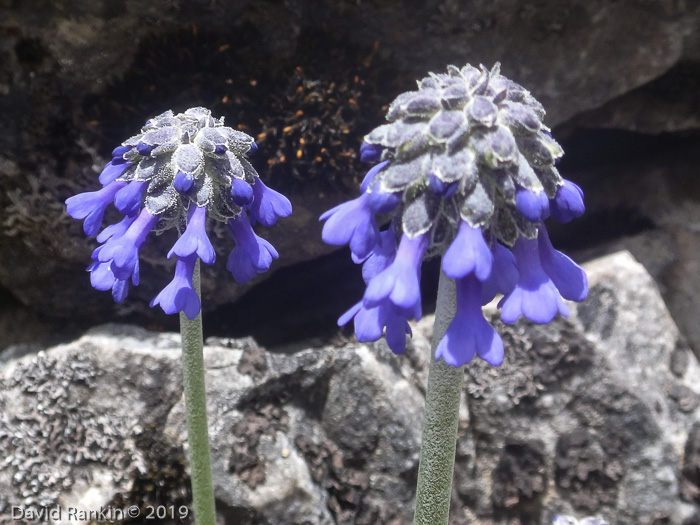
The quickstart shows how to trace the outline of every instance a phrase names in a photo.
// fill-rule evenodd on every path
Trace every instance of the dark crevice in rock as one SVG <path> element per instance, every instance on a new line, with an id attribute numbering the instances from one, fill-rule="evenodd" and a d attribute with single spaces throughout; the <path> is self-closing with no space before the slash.
<path id="1" fill-rule="evenodd" d="M 529 443 L 507 443 L 493 472 L 492 500 L 496 515 L 503 519 L 508 516 L 520 518 L 522 523 L 540 523 L 541 499 L 545 491 L 547 483 L 544 444 L 539 441 Z"/>

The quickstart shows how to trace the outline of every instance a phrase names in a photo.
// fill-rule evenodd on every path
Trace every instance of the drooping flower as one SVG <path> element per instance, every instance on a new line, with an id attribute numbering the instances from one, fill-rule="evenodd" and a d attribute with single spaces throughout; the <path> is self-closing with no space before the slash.
<path id="1" fill-rule="evenodd" d="M 361 342 L 377 341 L 386 330 L 386 342 L 392 351 L 398 354 L 405 350 L 406 336 L 411 334 L 411 330 L 407 320 L 410 316 L 387 300 L 383 300 L 379 304 L 372 306 L 365 305 L 364 301 L 360 301 L 338 319 L 338 326 L 344 326 L 353 318 L 357 340 Z M 394 233 L 391 228 L 381 233 L 380 242 L 362 264 L 362 273 L 365 283 L 369 283 L 375 276 L 380 274 L 393 263 L 396 257 L 396 242 Z"/>
<path id="2" fill-rule="evenodd" d="M 513 324 L 521 315 L 536 323 L 550 323 L 559 312 L 565 317 L 568 316 L 569 310 L 557 288 L 543 268 L 541 263 L 537 239 L 519 238 L 512 249 L 516 259 L 516 263 L 519 273 L 519 279 L 515 288 L 508 294 L 504 296 L 499 305 L 502 309 L 501 318 L 505 323 Z"/>
<path id="3" fill-rule="evenodd" d="M 473 273 L 456 280 L 456 288 L 457 310 L 454 318 L 440 342 L 436 350 L 436 359 L 443 358 L 447 364 L 458 367 L 468 363 L 477 355 L 493 366 L 499 366 L 503 360 L 503 344 L 501 339 L 494 329 L 485 319 L 482 312 L 482 283 Z"/>
<path id="4" fill-rule="evenodd" d="M 226 267 L 232 274 L 235 280 L 240 283 L 245 283 L 259 273 L 263 273 L 268 270 L 273 260 L 278 258 L 278 253 L 270 243 L 255 234 L 248 218 L 245 214 L 241 214 L 229 220 L 228 225 L 236 244 L 229 257 Z"/>
<path id="5" fill-rule="evenodd" d="M 84 232 L 90 236 L 97 234 L 102 224 L 105 211 L 110 204 L 125 216 L 120 222 L 106 227 L 96 238 L 100 245 L 93 253 L 93 263 L 88 267 L 92 286 L 99 290 L 111 290 L 115 301 L 120 302 L 127 296 L 129 284 L 139 285 L 139 251 L 151 231 L 158 233 L 176 227 L 180 235 L 167 256 L 176 256 L 175 277 L 151 302 L 151 306 L 160 305 L 166 313 L 184 312 L 187 317 L 194 318 L 201 310 L 201 303 L 191 281 L 197 259 L 212 265 L 217 257 L 206 232 L 207 217 L 228 224 L 236 243 L 226 266 L 240 282 L 267 270 L 278 255 L 272 246 L 253 232 L 251 222 L 269 226 L 292 213 L 288 198 L 264 185 L 246 157 L 257 149 L 252 137 L 224 125 L 223 119 L 214 118 L 208 109 L 197 107 L 178 114 L 168 111 L 149 120 L 137 135 L 130 138 L 112 151 L 112 158 L 98 177 L 103 189 L 74 196 L 66 199 L 67 211 L 71 217 L 84 220 Z"/>
<path id="6" fill-rule="evenodd" d="M 481 314 L 481 307 L 502 293 L 502 319 L 514 323 L 521 315 L 536 322 L 549 322 L 559 313 L 568 314 L 564 299 L 580 301 L 586 297 L 587 283 L 582 269 L 551 246 L 543 223 L 550 215 L 563 223 L 583 213 L 583 194 L 578 186 L 561 178 L 555 164 L 564 153 L 542 121 L 546 112 L 527 90 L 501 75 L 498 64 L 491 70 L 469 66 L 461 68 L 449 66 L 446 73 L 432 74 L 418 82 L 418 90 L 401 94 L 390 104 L 386 123 L 368 134 L 360 149 L 360 160 L 375 163 L 362 182 L 359 196 L 324 213 L 323 240 L 332 245 L 349 245 L 354 262 L 361 263 L 367 287 L 363 298 L 339 319 L 341 325 L 354 318 L 357 340 L 372 341 L 384 336 L 397 354 L 404 350 L 407 320 L 421 316 L 420 265 L 425 257 L 441 256 L 444 275 L 456 280 L 457 314 L 436 351 L 436 356 L 457 367 L 477 356 L 496 366 L 503 360 L 502 340 Z M 393 220 L 389 229 L 380 234 L 380 221 L 387 213 Z"/>

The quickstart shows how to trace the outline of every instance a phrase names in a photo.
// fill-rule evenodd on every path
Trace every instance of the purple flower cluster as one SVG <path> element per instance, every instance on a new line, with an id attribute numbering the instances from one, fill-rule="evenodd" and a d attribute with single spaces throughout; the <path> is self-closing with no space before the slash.
<path id="1" fill-rule="evenodd" d="M 191 320 L 200 312 L 201 304 L 192 282 L 196 260 L 212 265 L 217 256 L 206 232 L 207 216 L 227 224 L 236 243 L 226 266 L 237 282 L 246 282 L 259 273 L 267 271 L 278 254 L 270 243 L 256 235 L 251 226 L 258 222 L 268 227 L 292 212 L 288 198 L 264 185 L 246 157 L 257 149 L 251 136 L 223 125 L 223 119 L 215 119 L 206 108 L 193 108 L 176 115 L 169 111 L 149 120 L 138 135 L 130 138 L 112 152 L 113 157 L 99 176 L 101 190 L 76 195 L 65 200 L 70 217 L 84 220 L 83 229 L 87 236 L 97 235 L 98 246 L 92 254 L 93 261 L 88 267 L 92 286 L 98 290 L 111 291 L 115 301 L 120 302 L 128 295 L 129 284 L 139 285 L 139 251 L 151 231 L 160 232 L 175 227 L 180 235 L 167 256 L 177 256 L 174 279 L 153 299 L 150 306 L 160 305 L 167 314 L 182 312 Z M 124 216 L 120 222 L 109 226 L 99 233 L 106 209 L 111 204 Z"/>
<path id="2" fill-rule="evenodd" d="M 510 324 L 523 317 L 537 323 L 549 323 L 558 314 L 569 315 L 565 300 L 582 301 L 588 292 L 585 272 L 568 257 L 552 247 L 543 221 L 550 216 L 563 224 L 584 213 L 583 193 L 575 183 L 562 179 L 553 164 L 563 153 L 541 121 L 545 111 L 525 89 L 500 75 L 498 65 L 490 71 L 467 66 L 461 69 L 450 67 L 446 74 L 432 74 L 419 82 L 419 90 L 402 94 L 390 105 L 386 123 L 368 135 L 360 151 L 361 160 L 375 163 L 361 185 L 361 196 L 323 213 L 323 241 L 335 245 L 349 245 L 354 260 L 361 265 L 366 287 L 363 299 L 339 318 L 339 326 L 353 320 L 358 341 L 376 341 L 384 335 L 394 353 L 403 353 L 410 328 L 407 320 L 421 318 L 420 265 L 426 257 L 440 255 L 442 271 L 456 283 L 456 314 L 436 350 L 436 357 L 453 366 L 462 366 L 477 356 L 497 367 L 505 356 L 501 338 L 483 316 L 482 307 L 500 294 L 501 320 Z M 382 231 L 378 224 L 391 216 L 389 227 Z"/>

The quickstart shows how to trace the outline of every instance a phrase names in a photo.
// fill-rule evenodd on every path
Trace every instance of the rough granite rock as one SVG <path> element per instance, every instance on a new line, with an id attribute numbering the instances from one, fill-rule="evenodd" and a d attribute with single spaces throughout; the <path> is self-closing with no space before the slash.
<path id="1" fill-rule="evenodd" d="M 165 235 L 143 249 L 142 284 L 133 291 L 127 304 L 115 306 L 108 296 L 74 284 L 87 282 L 84 271 L 91 249 L 77 223 L 65 216 L 63 202 L 70 195 L 96 187 L 96 175 L 116 144 L 135 133 L 148 117 L 165 110 L 204 105 L 255 135 L 261 147 L 255 163 L 263 178 L 290 196 L 296 212 L 272 229 L 260 231 L 280 250 L 280 260 L 273 268 L 313 259 L 331 250 L 320 242 L 319 213 L 346 198 L 363 173 L 356 154 L 363 135 L 383 121 L 383 106 L 429 71 L 443 70 L 447 63 L 502 63 L 503 72 L 532 91 L 548 110 L 547 125 L 554 126 L 631 93 L 632 104 L 622 103 L 589 120 L 594 125 L 670 131 L 694 127 L 692 85 L 681 84 L 684 103 L 674 105 L 673 118 L 663 119 L 665 94 L 653 104 L 631 92 L 658 79 L 680 63 L 698 62 L 700 6 L 697 2 L 580 0 L 555 5 L 541 0 L 500 0 L 405 2 L 336 2 L 320 5 L 302 0 L 221 2 L 159 0 L 147 3 L 128 1 L 27 2 L 8 0 L 0 3 L 0 122 L 5 131 L 0 137 L 0 284 L 25 305 L 61 320 L 77 314 L 86 325 L 116 314 L 123 320 L 162 323 L 146 305 L 168 281 L 172 265 L 162 260 L 174 238 Z M 218 291 L 204 304 L 208 310 L 234 301 L 251 288 L 233 283 L 221 263 L 232 245 L 219 230 L 219 264 L 203 271 L 203 291 Z M 651 106 L 661 109 L 644 121 L 634 118 L 634 112 L 647 112 Z"/>
<path id="2" fill-rule="evenodd" d="M 549 524 L 555 515 L 600 515 L 609 523 L 689 525 L 700 508 L 700 392 L 700 365 L 680 337 L 651 278 L 627 252 L 620 252 L 588 263 L 591 292 L 584 304 L 572 306 L 572 316 L 541 327 L 522 322 L 511 327 L 499 326 L 506 348 L 506 361 L 499 369 L 475 361 L 467 366 L 450 524 Z M 251 339 L 209 339 L 205 348 L 215 493 L 221 518 L 229 524 L 411 524 L 432 317 L 428 316 L 414 326 L 414 337 L 405 355 L 396 357 L 381 343 L 367 345 L 344 339 L 319 348 L 264 350 Z M 32 356 L 12 357 L 18 346 L 3 354 L 0 435 L 0 488 L 0 516 L 13 505 L 49 504 L 76 505 L 87 497 L 87 479 L 102 479 L 99 495 L 92 491 L 92 505 L 177 504 L 187 498 L 187 478 L 182 471 L 182 456 L 186 452 L 183 404 L 178 363 L 178 336 L 121 325 L 102 325 L 77 340 Z"/>

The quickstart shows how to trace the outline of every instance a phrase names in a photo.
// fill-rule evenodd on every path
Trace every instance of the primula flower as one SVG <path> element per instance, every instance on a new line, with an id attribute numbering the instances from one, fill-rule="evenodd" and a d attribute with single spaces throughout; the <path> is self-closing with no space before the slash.
<path id="1" fill-rule="evenodd" d="M 470 274 L 465 277 L 458 279 L 456 288 L 457 308 L 455 316 L 436 350 L 436 359 L 443 358 L 447 364 L 458 367 L 468 363 L 477 355 L 493 366 L 499 366 L 503 360 L 503 344 L 501 339 L 494 329 L 485 319 L 482 312 L 482 283 L 475 275 Z"/>
<path id="2" fill-rule="evenodd" d="M 151 231 L 158 233 L 176 227 L 180 235 L 168 254 L 168 258 L 176 256 L 175 277 L 151 302 L 151 306 L 160 305 L 167 314 L 182 312 L 191 320 L 200 312 L 201 304 L 192 283 L 193 273 L 197 259 L 212 265 L 217 257 L 206 232 L 207 217 L 228 224 L 236 243 L 226 266 L 241 283 L 268 269 L 278 254 L 272 246 L 253 232 L 251 222 L 270 226 L 280 218 L 291 214 L 291 204 L 287 198 L 264 185 L 246 157 L 257 149 L 251 136 L 223 125 L 223 120 L 212 117 L 208 109 L 197 107 L 178 114 L 168 111 L 149 120 L 139 133 L 113 150 L 112 157 L 98 177 L 103 189 L 74 196 L 66 199 L 67 211 L 71 217 L 84 220 L 83 229 L 88 236 L 97 234 L 102 224 L 106 208 L 111 204 L 125 216 L 120 222 L 106 227 L 96 238 L 101 245 L 92 253 L 93 263 L 88 266 L 92 286 L 99 290 L 111 290 L 115 301 L 120 302 L 128 295 L 129 283 L 139 285 L 139 251 Z"/>
<path id="3" fill-rule="evenodd" d="M 401 353 L 405 350 L 406 336 L 412 334 L 407 319 L 411 315 L 405 315 L 389 301 L 384 300 L 375 306 L 366 306 L 363 300 L 359 302 L 339 318 L 338 325 L 343 326 L 353 319 L 357 338 L 361 343 L 379 340 L 386 328 L 386 339 L 389 346 L 396 354 Z M 393 263 L 396 257 L 396 242 L 394 234 L 391 228 L 380 234 L 381 239 L 372 252 L 364 261 L 362 268 L 363 280 L 367 283 L 382 272 Z"/>
<path id="4" fill-rule="evenodd" d="M 563 223 L 583 214 L 583 192 L 574 183 L 562 179 L 554 165 L 564 153 L 542 121 L 546 112 L 527 90 L 501 75 L 498 64 L 491 70 L 469 66 L 461 68 L 449 66 L 446 73 L 432 74 L 418 82 L 418 90 L 400 94 L 388 108 L 387 122 L 367 135 L 360 149 L 360 160 L 375 163 L 361 182 L 360 196 L 323 213 L 323 240 L 332 245 L 349 245 L 354 262 L 363 264 L 363 276 L 367 285 L 363 299 L 339 318 L 340 326 L 354 319 L 356 336 L 361 341 L 374 341 L 384 335 L 394 353 L 404 351 L 408 319 L 421 317 L 420 266 L 425 257 L 442 256 L 442 272 L 456 281 L 457 313 L 436 350 L 436 357 L 458 367 L 477 356 L 496 366 L 503 361 L 503 343 L 496 332 L 483 317 L 481 307 L 502 293 L 502 320 L 511 323 L 523 316 L 537 323 L 549 322 L 559 313 L 569 313 L 565 300 L 582 301 L 588 292 L 585 272 L 568 257 L 553 249 L 543 223 L 550 215 Z M 392 219 L 389 229 L 379 234 L 379 219 L 388 214 Z"/>

